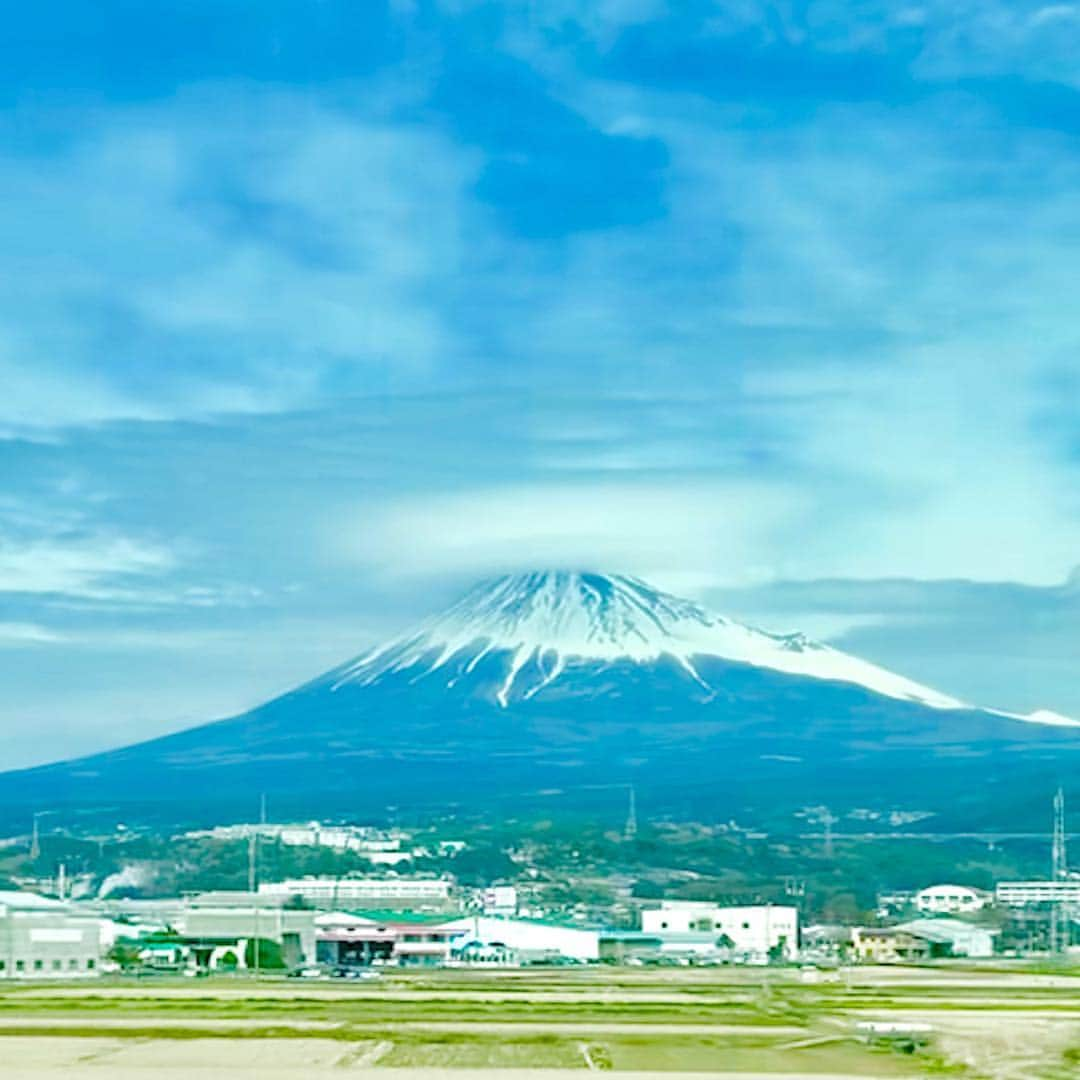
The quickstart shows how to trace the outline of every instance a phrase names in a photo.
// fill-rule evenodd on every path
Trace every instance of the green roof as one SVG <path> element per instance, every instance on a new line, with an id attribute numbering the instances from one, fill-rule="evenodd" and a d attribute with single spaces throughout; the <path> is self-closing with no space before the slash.
<path id="1" fill-rule="evenodd" d="M 464 917 L 459 913 L 420 913 L 409 911 L 396 911 L 388 909 L 351 909 L 343 909 L 343 913 L 376 923 L 383 924 L 439 925 L 459 920 Z"/>

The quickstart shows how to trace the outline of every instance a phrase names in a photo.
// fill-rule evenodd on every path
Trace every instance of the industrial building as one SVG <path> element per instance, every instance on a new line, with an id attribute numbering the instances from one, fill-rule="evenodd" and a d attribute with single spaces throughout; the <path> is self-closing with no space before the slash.
<path id="1" fill-rule="evenodd" d="M 12 979 L 93 977 L 100 974 L 106 948 L 103 920 L 91 914 L 79 913 L 66 903 L 26 892 L 0 891 L 0 978 Z"/>
<path id="2" fill-rule="evenodd" d="M 641 933 L 656 937 L 671 951 L 703 951 L 726 950 L 734 960 L 745 962 L 764 962 L 770 959 L 795 959 L 798 949 L 798 910 L 793 906 L 765 905 L 727 907 L 707 902 L 671 900 L 661 902 L 660 908 L 643 910 L 641 917 Z M 693 942 L 693 937 L 701 937 L 701 942 Z"/>

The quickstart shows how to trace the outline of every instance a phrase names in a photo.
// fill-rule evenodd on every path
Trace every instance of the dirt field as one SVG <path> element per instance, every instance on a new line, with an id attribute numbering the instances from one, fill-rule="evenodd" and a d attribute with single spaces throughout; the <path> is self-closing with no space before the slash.
<path id="1" fill-rule="evenodd" d="M 7 984 L 0 991 L 0 1075 L 5 1080 L 154 1080 L 162 1074 L 218 1080 L 280 1080 L 379 1071 L 389 1080 L 466 1080 L 469 1076 L 557 1080 L 568 1069 L 617 1072 L 644 1077 L 677 1073 L 738 1080 L 911 1078 L 944 1075 L 989 1080 L 1062 1080 L 1080 1077 L 1080 977 L 990 970 L 865 968 L 848 972 L 718 971 L 592 969 L 579 971 L 455 972 L 392 975 L 376 983 L 201 981 L 92 982 L 77 985 Z M 919 1026 L 884 1037 L 870 1037 L 856 1025 L 867 1022 Z"/>

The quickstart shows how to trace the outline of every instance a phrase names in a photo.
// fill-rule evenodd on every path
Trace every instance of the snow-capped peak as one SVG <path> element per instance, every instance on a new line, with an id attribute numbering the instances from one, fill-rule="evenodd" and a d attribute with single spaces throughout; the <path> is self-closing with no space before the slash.
<path id="1" fill-rule="evenodd" d="M 447 611 L 413 633 L 366 654 L 337 674 L 335 687 L 350 682 L 370 683 L 390 672 L 412 669 L 436 671 L 454 658 L 465 661 L 468 672 L 487 655 L 498 652 L 510 655 L 506 677 L 497 697 L 504 706 L 527 664 L 543 673 L 523 694 L 529 696 L 559 677 L 569 662 L 630 660 L 642 663 L 668 656 L 708 690 L 707 682 L 699 673 L 701 658 L 712 658 L 818 679 L 856 684 L 884 695 L 942 709 L 968 708 L 964 703 L 798 634 L 776 635 L 711 613 L 695 603 L 661 591 L 629 576 L 559 571 L 509 575 L 480 585 Z"/>

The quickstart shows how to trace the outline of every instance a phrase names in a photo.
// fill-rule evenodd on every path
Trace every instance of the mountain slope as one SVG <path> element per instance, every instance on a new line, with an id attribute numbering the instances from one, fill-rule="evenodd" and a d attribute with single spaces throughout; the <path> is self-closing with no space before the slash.
<path id="1" fill-rule="evenodd" d="M 1012 786 L 1035 783 L 1076 761 L 1080 735 L 1073 727 L 1034 724 L 979 710 L 798 635 L 776 636 L 728 620 L 632 579 L 589 574 L 535 574 L 510 576 L 482 586 L 426 625 L 242 716 L 89 758 L 0 776 L 0 804 L 193 803 L 213 819 L 227 800 L 249 801 L 262 790 L 310 815 L 337 810 L 368 814 L 386 807 L 490 809 L 557 797 L 562 805 L 587 806 L 591 792 L 633 779 L 656 805 L 682 806 L 702 815 L 732 813 L 740 806 L 796 807 L 809 803 L 934 805 L 971 816 Z"/>
<path id="2" fill-rule="evenodd" d="M 713 614 L 691 602 L 662 592 L 627 576 L 556 572 L 512 575 L 478 586 L 454 607 L 418 632 L 366 654 L 345 669 L 335 686 L 355 681 L 368 685 L 391 673 L 414 669 L 431 673 L 466 653 L 474 664 L 487 653 L 503 651 L 512 656 L 507 679 L 496 698 L 504 707 L 512 693 L 529 698 L 560 676 L 569 660 L 615 661 L 622 658 L 643 662 L 669 656 L 707 689 L 695 665 L 698 657 L 709 657 L 809 677 L 857 684 L 884 695 L 940 708 L 965 708 L 959 701 L 796 634 L 777 636 Z M 538 677 L 529 682 L 521 676 L 530 667 Z"/>

